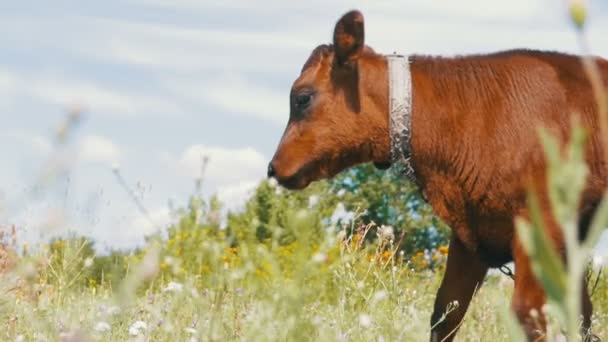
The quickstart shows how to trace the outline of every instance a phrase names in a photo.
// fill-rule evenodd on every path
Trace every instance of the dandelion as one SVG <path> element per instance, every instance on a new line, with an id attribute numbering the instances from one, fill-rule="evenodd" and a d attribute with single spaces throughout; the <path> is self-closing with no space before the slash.
<path id="1" fill-rule="evenodd" d="M 111 327 L 108 323 L 104 321 L 100 321 L 95 325 L 94 330 L 98 332 L 105 332 L 110 330 L 111 328 Z"/>
<path id="2" fill-rule="evenodd" d="M 377 234 L 378 238 L 382 241 L 389 241 L 394 240 L 394 231 L 392 226 L 381 225 L 377 230 Z"/>
<path id="3" fill-rule="evenodd" d="M 135 322 L 129 327 L 128 331 L 131 336 L 138 336 L 143 333 L 147 328 L 147 324 L 144 322 L 139 320 Z"/>
<path id="4" fill-rule="evenodd" d="M 84 261 L 84 267 L 87 268 L 91 267 L 93 264 L 93 258 L 89 257 L 87 257 Z"/>
<path id="5" fill-rule="evenodd" d="M 371 326 L 372 322 L 372 320 L 370 316 L 366 314 L 361 314 L 359 317 L 359 324 L 363 327 L 365 328 Z"/>
<path id="6" fill-rule="evenodd" d="M 183 285 L 179 283 L 171 281 L 167 285 L 163 290 L 163 292 L 181 292 L 183 289 Z"/>

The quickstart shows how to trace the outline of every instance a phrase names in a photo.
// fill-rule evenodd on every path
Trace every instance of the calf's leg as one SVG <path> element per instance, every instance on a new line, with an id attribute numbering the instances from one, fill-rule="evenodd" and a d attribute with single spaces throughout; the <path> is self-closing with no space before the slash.
<path id="1" fill-rule="evenodd" d="M 463 319 L 472 297 L 476 290 L 482 283 L 489 267 L 474 253 L 469 251 L 460 241 L 453 233 L 449 247 L 446 271 L 437 295 L 431 320 L 431 342 L 452 341 Z M 454 301 L 458 301 L 458 307 L 443 317 L 448 305 Z"/>
<path id="2" fill-rule="evenodd" d="M 513 309 L 524 329 L 529 341 L 542 341 L 546 330 L 546 322 L 542 313 L 542 307 L 545 302 L 545 297 L 543 289 L 533 273 L 528 257 L 520 242 L 516 239 L 514 246 L 514 262 L 515 266 L 514 289 L 512 301 L 512 305 Z"/>

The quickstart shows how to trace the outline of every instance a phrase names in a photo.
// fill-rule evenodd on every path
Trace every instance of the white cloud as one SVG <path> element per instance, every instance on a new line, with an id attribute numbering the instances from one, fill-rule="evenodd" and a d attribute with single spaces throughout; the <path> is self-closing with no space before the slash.
<path id="1" fill-rule="evenodd" d="M 38 134 L 31 132 L 20 130 L 13 129 L 15 130 L 8 131 L 3 134 L 0 134 L 0 138 L 8 138 L 8 143 L 20 149 L 21 148 L 26 147 L 32 151 L 39 156 L 47 156 L 53 148 L 52 142 L 48 138 Z"/>
<path id="2" fill-rule="evenodd" d="M 119 147 L 116 145 L 109 139 L 105 137 L 96 135 L 88 135 L 82 139 L 79 148 L 79 155 L 83 161 L 90 162 L 105 163 L 109 165 L 120 161 L 122 153 Z"/>
<path id="3" fill-rule="evenodd" d="M 186 73 L 215 70 L 222 65 L 229 69 L 244 71 L 285 71 L 292 67 L 291 61 L 286 58 L 268 58 L 269 53 L 285 55 L 294 50 L 307 51 L 316 41 L 305 28 L 300 28 L 296 31 L 290 30 L 271 31 L 261 30 L 227 30 L 216 28 L 211 29 L 191 26 L 150 23 L 117 19 L 84 18 L 68 18 L 77 26 L 89 26 L 91 31 L 86 36 L 77 34 L 71 39 L 79 42 L 62 48 L 99 60 L 103 60 L 136 66 L 144 66 L 157 71 L 161 70 Z"/>
<path id="4" fill-rule="evenodd" d="M 127 115 L 132 116 L 152 114 L 168 114 L 173 115 L 180 112 L 180 107 L 167 97 L 154 96 L 130 89 L 126 89 L 103 84 L 77 77 L 69 78 L 64 75 L 52 73 L 44 73 L 22 72 L 15 70 L 5 69 L 0 71 L 0 94 L 7 98 L 22 96 L 26 98 L 33 98 L 66 108 L 76 105 L 83 108 L 92 115 L 100 114 L 114 116 L 122 116 Z"/>
<path id="5" fill-rule="evenodd" d="M 264 177 L 266 168 L 268 161 L 262 154 L 253 148 L 249 147 L 241 148 L 230 148 L 199 145 L 192 145 L 184 150 L 179 159 L 178 164 L 182 173 L 194 179 L 200 176 L 202 161 L 202 157 L 208 157 L 209 161 L 204 176 L 205 183 L 212 183 L 218 185 L 234 184 L 240 182 L 247 181 L 258 180 Z"/>
<path id="6" fill-rule="evenodd" d="M 173 223 L 173 218 L 169 209 L 165 206 L 163 207 L 158 207 L 150 211 L 148 217 L 136 211 L 130 216 L 124 218 L 112 225 L 103 229 L 97 229 L 92 233 L 92 237 L 99 242 L 101 249 L 120 249 L 133 248 L 134 246 L 143 245 L 145 237 L 157 233 L 161 231 Z"/>
<path id="7" fill-rule="evenodd" d="M 34 78 L 30 80 L 30 87 L 25 91 L 29 91 L 34 95 L 55 104 L 65 106 L 76 104 L 82 104 L 86 110 L 94 114 L 101 113 L 113 115 L 139 115 L 153 113 L 173 113 L 178 111 L 178 107 L 168 100 L 154 96 L 141 94 L 131 91 L 112 89 L 93 82 L 81 80 L 72 80 L 57 78 L 48 78 L 38 79 Z"/>
<path id="8" fill-rule="evenodd" d="M 248 116 L 273 123 L 282 126 L 287 122 L 289 111 L 289 89 L 278 90 L 271 88 L 233 73 L 228 73 L 219 78 L 196 81 L 184 80 L 165 81 L 167 88 L 195 104 L 205 108 L 211 105 L 225 112 L 243 116 Z"/>
<path id="9" fill-rule="evenodd" d="M 236 211 L 242 208 L 245 203 L 251 196 L 256 187 L 259 183 L 259 181 L 244 181 L 229 185 L 225 186 L 222 186 L 217 189 L 217 194 L 218 198 L 222 203 L 225 207 L 225 209 L 232 211 Z"/>

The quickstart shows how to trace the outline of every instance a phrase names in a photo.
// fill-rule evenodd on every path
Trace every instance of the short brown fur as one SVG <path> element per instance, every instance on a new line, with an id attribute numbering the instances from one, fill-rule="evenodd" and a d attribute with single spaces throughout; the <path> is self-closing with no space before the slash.
<path id="1" fill-rule="evenodd" d="M 537 326 L 528 316 L 531 308 L 539 311 L 544 302 L 544 294 L 531 272 L 527 257 L 514 235 L 514 217 L 527 215 L 525 192 L 533 185 L 538 192 L 550 235 L 559 251 L 563 252 L 563 240 L 549 210 L 546 192 L 545 160 L 536 129 L 543 126 L 567 142 L 574 116 L 578 118 L 591 134 L 585 153 L 591 174 L 581 204 L 581 236 L 586 231 L 589 220 L 607 186 L 607 170 L 598 133 L 597 107 L 579 57 L 560 53 L 525 50 L 513 50 L 491 54 L 449 58 L 418 56 L 411 57 L 412 93 L 413 98 L 411 151 L 417 184 L 434 210 L 452 229 L 447 269 L 435 303 L 432 339 L 451 341 L 475 290 L 482 282 L 489 267 L 496 267 L 513 260 L 517 268 L 513 307 L 531 339 L 538 337 Z M 333 45 L 323 45 L 315 49 L 292 88 L 291 115 L 286 129 L 269 169 L 269 175 L 276 177 L 281 184 L 296 189 L 306 187 L 311 181 L 332 176 L 349 167 L 366 161 L 382 165 L 389 163 L 390 143 L 388 124 L 388 80 L 386 59 L 363 44 L 363 16 L 357 10 L 346 14 L 336 25 Z M 586 290 L 583 294 L 585 327 L 590 326 L 591 304 Z M 436 325 L 447 305 L 456 299 L 461 307 Z M 597 58 L 605 80 L 608 84 L 608 61 Z M 296 104 L 307 92 L 312 94 L 310 103 L 304 108 Z"/>

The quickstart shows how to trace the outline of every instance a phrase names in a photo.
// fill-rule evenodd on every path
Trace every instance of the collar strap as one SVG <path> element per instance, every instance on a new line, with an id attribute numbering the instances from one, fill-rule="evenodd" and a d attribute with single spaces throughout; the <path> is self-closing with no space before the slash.
<path id="1" fill-rule="evenodd" d="M 414 179 L 414 172 L 411 162 L 411 128 L 412 106 L 412 86 L 409 57 L 393 54 L 387 55 L 389 79 L 389 120 L 391 164 L 397 166 L 409 179 Z"/>

